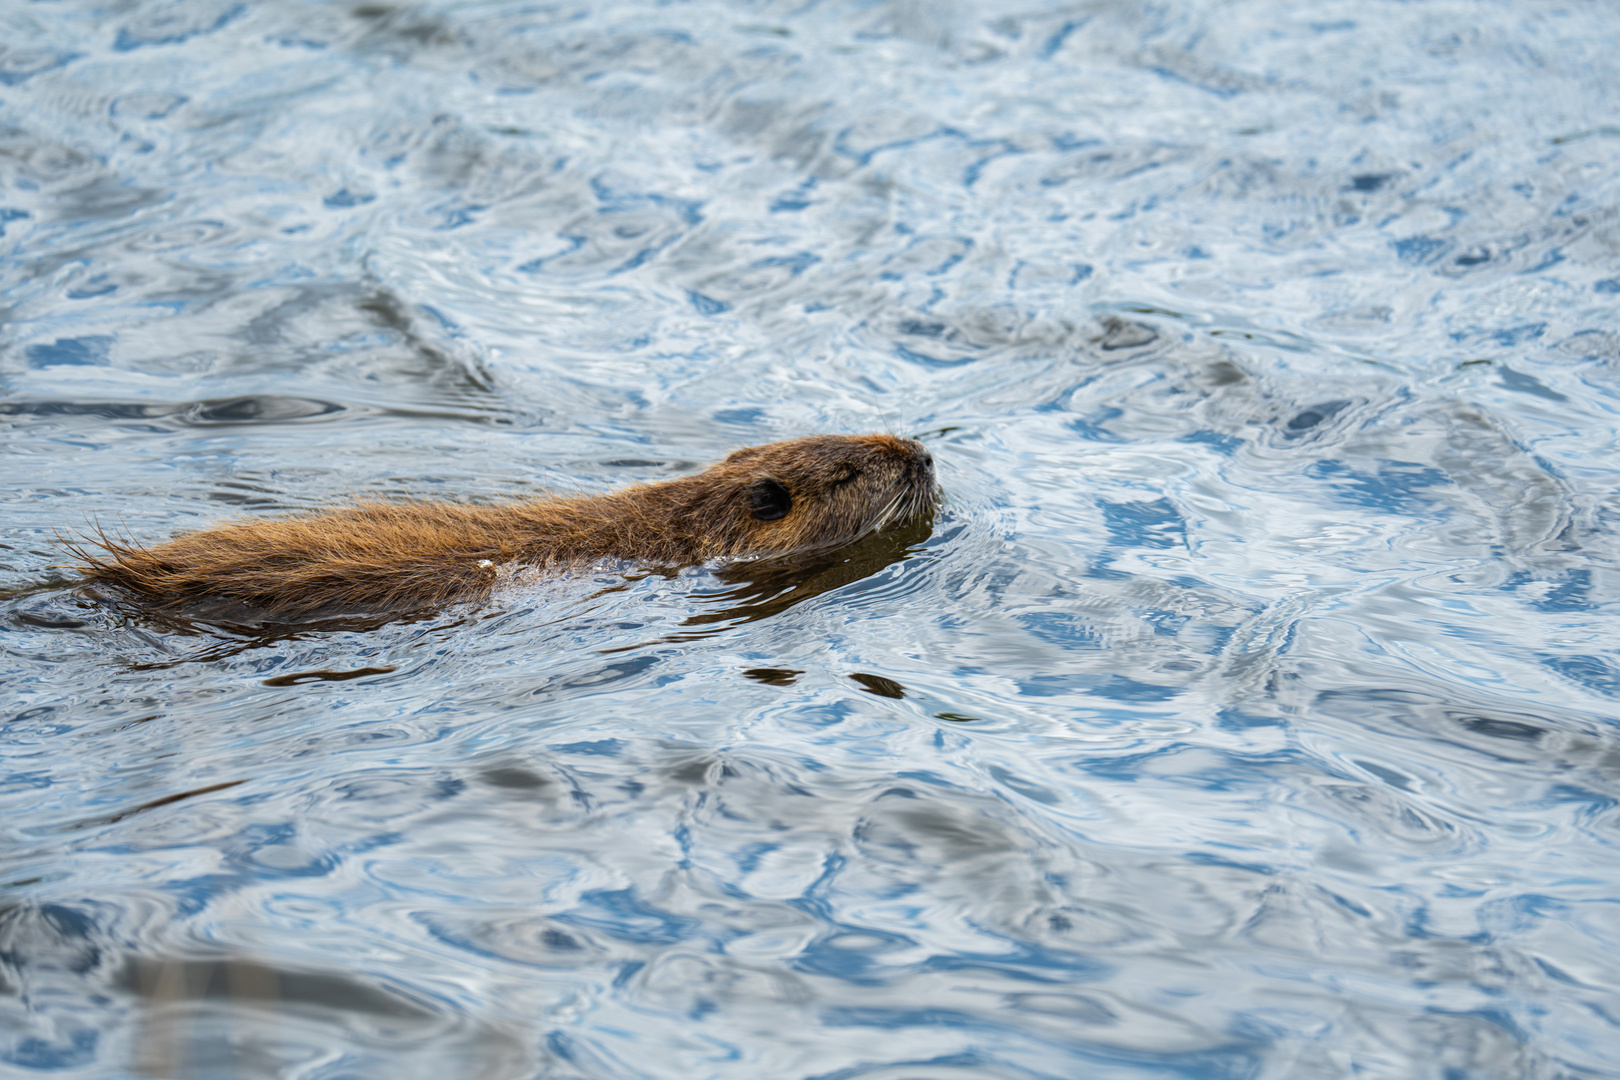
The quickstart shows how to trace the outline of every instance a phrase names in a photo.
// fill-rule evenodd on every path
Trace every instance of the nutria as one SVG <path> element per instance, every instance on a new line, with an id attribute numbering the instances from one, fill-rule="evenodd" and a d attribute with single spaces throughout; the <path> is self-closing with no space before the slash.
<path id="1" fill-rule="evenodd" d="M 720 559 L 768 557 L 836 546 L 924 513 L 938 495 L 931 455 L 916 441 L 885 435 L 821 436 L 740 449 L 700 474 L 594 496 L 541 497 L 490 507 L 419 501 L 360 505 L 284 518 L 233 522 L 186 534 L 149 549 L 106 537 L 69 544 L 90 580 L 117 585 L 156 610 L 180 613 L 204 603 L 241 606 L 270 619 L 298 619 L 336 612 L 421 610 L 488 595 L 503 564 L 549 571 L 611 559 L 669 568 Z"/>

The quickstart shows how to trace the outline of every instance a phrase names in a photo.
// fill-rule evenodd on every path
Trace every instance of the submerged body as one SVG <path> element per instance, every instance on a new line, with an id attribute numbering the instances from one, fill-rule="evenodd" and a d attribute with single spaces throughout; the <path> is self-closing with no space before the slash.
<path id="1" fill-rule="evenodd" d="M 498 506 L 471 506 L 439 502 L 370 503 L 294 517 L 231 523 L 188 534 L 149 549 L 101 537 L 99 553 L 73 545 L 88 578 L 122 587 L 155 608 L 180 611 L 205 602 L 237 603 L 272 618 L 301 618 L 345 611 L 391 611 L 429 608 L 488 595 L 503 564 L 554 570 L 610 558 L 672 568 L 718 558 L 766 557 L 840 545 L 925 512 L 938 496 L 931 455 L 917 442 L 887 435 L 810 437 L 739 450 L 703 473 L 592 497 L 545 497 Z"/>

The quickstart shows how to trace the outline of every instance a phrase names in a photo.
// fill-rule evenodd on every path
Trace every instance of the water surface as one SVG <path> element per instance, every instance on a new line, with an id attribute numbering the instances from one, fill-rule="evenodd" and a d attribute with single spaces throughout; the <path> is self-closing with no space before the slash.
<path id="1" fill-rule="evenodd" d="M 1602 3 L 640 3 L 238 4 L 56 1 L 0 9 L 0 649 L 0 1070 L 12 1076 L 157 1077 L 949 1080 L 1620 1077 L 1620 636 L 1616 636 L 1620 214 L 1620 19 Z M 921 436 L 948 493 L 931 530 L 878 538 L 810 570 L 694 568 L 672 576 L 608 568 L 425 619 L 262 636 L 155 621 L 75 588 L 54 535 L 98 524 L 148 542 L 226 518 L 314 508 L 351 495 L 485 500 L 546 490 L 593 491 L 690 472 L 740 446 L 820 431 Z"/>

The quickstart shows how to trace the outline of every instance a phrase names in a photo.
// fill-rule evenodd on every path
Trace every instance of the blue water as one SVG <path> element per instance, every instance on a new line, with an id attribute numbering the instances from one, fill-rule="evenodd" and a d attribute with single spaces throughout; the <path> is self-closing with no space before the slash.
<path id="1" fill-rule="evenodd" d="M 1232 1080 L 1620 1078 L 1620 542 L 1620 14 L 1606 2 L 815 3 L 8 2 L 0 19 L 0 1076 L 634 1080 Z M 821 431 L 919 435 L 937 456 L 946 499 L 929 533 L 886 538 L 797 578 L 714 566 L 666 576 L 603 568 L 423 620 L 269 636 L 161 622 L 78 588 L 55 537 L 97 524 L 147 542 L 223 519 L 317 507 L 360 494 L 485 500 L 546 490 L 593 491 L 690 472 L 738 446 Z"/>

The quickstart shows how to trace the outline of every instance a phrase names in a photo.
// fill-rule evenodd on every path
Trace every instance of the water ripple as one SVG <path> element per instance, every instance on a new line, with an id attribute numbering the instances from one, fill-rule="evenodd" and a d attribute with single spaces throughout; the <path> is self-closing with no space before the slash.
<path id="1" fill-rule="evenodd" d="M 1614 832 L 1620 811 L 1613 478 L 1617 185 L 1615 28 L 1602 10 L 1451 2 L 1402 8 L 913 4 L 305 4 L 69 2 L 0 11 L 0 400 L 7 514 L 0 540 L 0 1062 L 14 1070 L 80 1076 L 822 1077 L 1616 1077 Z M 148 542 L 227 518 L 310 509 L 352 497 L 491 499 L 669 479 L 745 445 L 815 431 L 891 430 L 929 443 L 947 496 L 932 521 L 822 558 L 659 572 L 605 565 L 562 581 L 508 580 L 491 600 L 419 618 L 271 628 L 166 620 L 77 585 L 55 537 L 104 525 Z"/>

